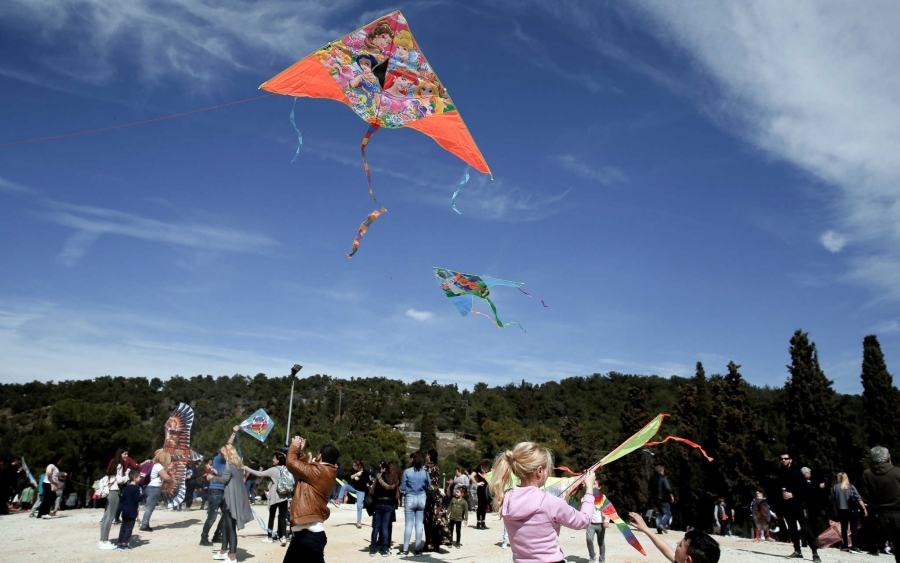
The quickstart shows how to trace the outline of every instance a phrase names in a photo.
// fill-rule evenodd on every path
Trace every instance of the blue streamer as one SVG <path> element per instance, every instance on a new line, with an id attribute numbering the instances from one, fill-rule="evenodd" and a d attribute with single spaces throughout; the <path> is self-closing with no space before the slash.
<path id="1" fill-rule="evenodd" d="M 295 154 L 292 159 L 290 163 L 294 163 L 297 159 L 301 151 L 303 143 L 302 135 L 296 125 L 295 118 L 295 112 L 296 98 L 295 96 L 294 101 L 290 115 L 290 121 L 293 127 L 298 135 L 298 147 Z"/>
<path id="2" fill-rule="evenodd" d="M 461 215 L 461 212 L 457 209 L 455 204 L 457 196 L 459 193 L 461 188 L 466 185 L 470 177 L 469 172 L 469 166 L 467 165 L 464 173 L 464 177 L 459 184 L 451 199 L 452 208 L 456 213 Z"/>

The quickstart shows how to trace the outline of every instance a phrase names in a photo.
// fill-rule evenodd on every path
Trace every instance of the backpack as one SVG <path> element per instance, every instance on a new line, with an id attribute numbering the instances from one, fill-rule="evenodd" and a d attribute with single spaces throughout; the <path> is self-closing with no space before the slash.
<path id="1" fill-rule="evenodd" d="M 279 466 L 279 476 L 276 485 L 276 491 L 280 497 L 285 497 L 292 496 L 295 488 L 295 480 L 292 474 L 283 466 Z"/>
<path id="2" fill-rule="evenodd" d="M 110 492 L 109 485 L 109 476 L 105 476 L 96 482 L 95 492 L 96 498 L 107 498 Z"/>
<path id="3" fill-rule="evenodd" d="M 143 463 L 140 468 L 140 473 L 141 475 L 139 483 L 141 487 L 147 487 L 150 482 L 150 477 L 154 463 L 153 461 L 149 460 Z"/>

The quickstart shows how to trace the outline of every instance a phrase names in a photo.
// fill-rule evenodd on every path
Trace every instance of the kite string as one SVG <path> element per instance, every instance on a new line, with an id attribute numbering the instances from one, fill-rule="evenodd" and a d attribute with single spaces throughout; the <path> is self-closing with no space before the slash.
<path id="1" fill-rule="evenodd" d="M 52 136 L 4 143 L 0 143 L 0 147 L 4 147 L 22 144 L 33 143 L 77 136 L 107 131 L 156 122 L 222 108 L 273 96 L 274 94 L 268 94 L 260 96 L 199 109 L 166 116 L 119 125 L 96 129 Z"/>

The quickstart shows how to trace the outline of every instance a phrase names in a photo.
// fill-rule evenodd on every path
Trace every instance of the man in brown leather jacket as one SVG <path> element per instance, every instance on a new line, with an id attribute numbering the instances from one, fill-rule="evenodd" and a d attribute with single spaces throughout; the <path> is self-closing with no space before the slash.
<path id="1" fill-rule="evenodd" d="M 322 447 L 313 461 L 311 454 L 304 454 L 306 439 L 295 436 L 286 457 L 286 466 L 297 482 L 292 501 L 290 512 L 290 521 L 293 537 L 285 555 L 284 562 L 324 563 L 324 549 L 327 542 L 324 525 L 331 513 L 327 505 L 335 485 L 336 465 L 339 455 L 338 449 L 330 444 Z"/>

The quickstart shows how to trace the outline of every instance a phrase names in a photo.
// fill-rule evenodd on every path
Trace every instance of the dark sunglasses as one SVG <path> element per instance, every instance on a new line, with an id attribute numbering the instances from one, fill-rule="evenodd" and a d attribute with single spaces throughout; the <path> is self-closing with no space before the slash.
<path id="1" fill-rule="evenodd" d="M 781 457 L 780 459 L 783 461 L 787 461 L 791 459 L 790 457 Z"/>

